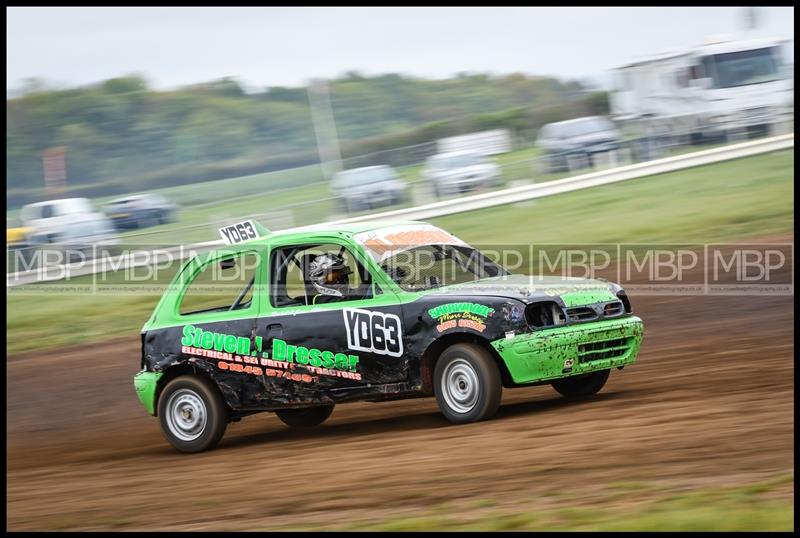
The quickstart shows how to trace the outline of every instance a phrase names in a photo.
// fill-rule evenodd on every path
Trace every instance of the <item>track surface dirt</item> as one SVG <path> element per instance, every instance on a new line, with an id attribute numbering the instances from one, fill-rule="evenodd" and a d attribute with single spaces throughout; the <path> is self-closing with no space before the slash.
<path id="1" fill-rule="evenodd" d="M 79 529 L 156 529 L 189 530 L 295 528 L 302 526 L 337 526 L 359 521 L 398 518 L 447 502 L 457 510 L 487 500 L 498 503 L 523 499 L 528 509 L 547 509 L 566 495 L 573 501 L 603 507 L 611 503 L 604 487 L 621 483 L 655 484 L 674 492 L 753 483 L 794 472 L 793 297 L 737 296 L 636 297 L 632 293 L 635 312 L 645 320 L 645 338 L 637 363 L 612 374 L 604 390 L 592 399 L 568 402 L 547 386 L 505 390 L 501 409 L 494 420 L 451 427 L 438 411 L 434 399 L 340 405 L 326 423 L 310 431 L 291 430 L 269 412 L 230 425 L 218 449 L 197 455 L 179 455 L 164 440 L 156 420 L 146 414 L 135 396 L 131 380 L 139 365 L 137 336 L 90 346 L 8 357 L 7 367 L 7 529 L 12 530 Z M 639 495 L 634 491 L 613 499 L 613 503 L 637 504 Z M 792 484 L 785 496 L 791 503 Z"/>

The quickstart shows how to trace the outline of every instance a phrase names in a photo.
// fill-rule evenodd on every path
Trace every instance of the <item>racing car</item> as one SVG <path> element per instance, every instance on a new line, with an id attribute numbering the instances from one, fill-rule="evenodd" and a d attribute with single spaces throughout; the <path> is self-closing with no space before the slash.
<path id="1" fill-rule="evenodd" d="M 565 397 L 584 397 L 600 392 L 612 370 L 635 362 L 643 337 L 643 321 L 633 314 L 630 300 L 620 286 L 607 281 L 513 274 L 446 230 L 423 222 L 364 222 L 271 232 L 251 219 L 220 229 L 225 246 L 187 259 L 167 288 L 141 332 L 141 369 L 134 377 L 135 392 L 149 414 L 158 417 L 165 438 L 180 452 L 200 452 L 218 444 L 229 423 L 255 413 L 272 412 L 289 427 L 313 427 L 327 420 L 336 404 L 355 401 L 382 401 L 433 395 L 445 419 L 458 424 L 488 419 L 497 413 L 503 389 L 548 384 Z"/>

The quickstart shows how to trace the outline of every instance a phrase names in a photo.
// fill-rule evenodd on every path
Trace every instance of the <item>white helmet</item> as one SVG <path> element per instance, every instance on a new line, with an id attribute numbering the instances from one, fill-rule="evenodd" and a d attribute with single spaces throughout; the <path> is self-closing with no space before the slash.
<path id="1" fill-rule="evenodd" d="M 325 295 L 339 297 L 344 297 L 349 287 L 349 275 L 352 271 L 345 263 L 344 259 L 340 256 L 335 254 L 323 254 L 317 256 L 309 265 L 308 279 L 319 293 Z"/>

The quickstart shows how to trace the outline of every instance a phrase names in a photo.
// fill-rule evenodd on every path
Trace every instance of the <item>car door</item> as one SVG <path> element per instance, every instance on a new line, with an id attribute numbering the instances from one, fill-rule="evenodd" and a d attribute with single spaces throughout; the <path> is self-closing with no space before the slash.
<path id="1" fill-rule="evenodd" d="M 381 386 L 406 381 L 409 366 L 404 356 L 401 310 L 396 296 L 381 279 L 382 275 L 370 272 L 362 251 L 340 237 L 321 237 L 313 239 L 272 244 L 270 249 L 268 298 L 264 300 L 256 331 L 263 340 L 268 356 L 268 375 L 276 380 L 273 387 L 274 397 L 293 403 L 306 403 L 368 392 L 380 392 Z M 340 253 L 352 271 L 349 286 L 352 292 L 330 302 L 314 302 L 314 289 L 307 279 L 307 268 L 315 257 L 328 252 Z"/>
<path id="2" fill-rule="evenodd" d="M 251 245 L 237 245 L 198 256 L 187 264 L 164 295 L 147 330 L 143 344 L 146 357 L 158 370 L 180 363 L 192 364 L 194 368 L 202 369 L 216 382 L 229 403 L 236 408 L 258 406 L 265 388 L 259 373 L 260 342 L 253 336 L 261 295 L 255 291 L 264 285 L 258 279 L 265 248 Z"/>

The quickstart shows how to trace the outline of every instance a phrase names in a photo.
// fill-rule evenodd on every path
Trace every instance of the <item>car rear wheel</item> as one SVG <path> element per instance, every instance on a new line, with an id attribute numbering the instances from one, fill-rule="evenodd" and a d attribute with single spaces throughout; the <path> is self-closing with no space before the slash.
<path id="1" fill-rule="evenodd" d="M 158 414 L 162 430 L 168 441 L 179 451 L 190 453 L 199 452 L 211 448 L 217 444 L 224 434 L 228 421 L 228 410 L 218 390 L 206 381 L 195 376 L 182 376 L 174 379 L 167 384 L 159 398 L 158 407 Z"/>
<path id="2" fill-rule="evenodd" d="M 502 392 L 501 376 L 496 362 L 486 350 L 474 344 L 461 343 L 449 347 L 440 355 L 434 370 L 434 391 L 440 410 L 449 421 L 456 424 L 479 421 L 494 416 L 499 408 Z"/>
<path id="3" fill-rule="evenodd" d="M 299 428 L 312 427 L 316 426 L 322 423 L 330 416 L 334 408 L 334 404 L 329 406 L 295 409 L 291 409 L 279 410 L 275 412 L 279 419 L 287 425 L 291 427 Z"/>
<path id="4" fill-rule="evenodd" d="M 601 370 L 585 374 L 569 377 L 552 382 L 552 385 L 555 390 L 566 397 L 580 397 L 594 395 L 602 389 L 606 382 L 610 374 L 610 370 Z"/>

